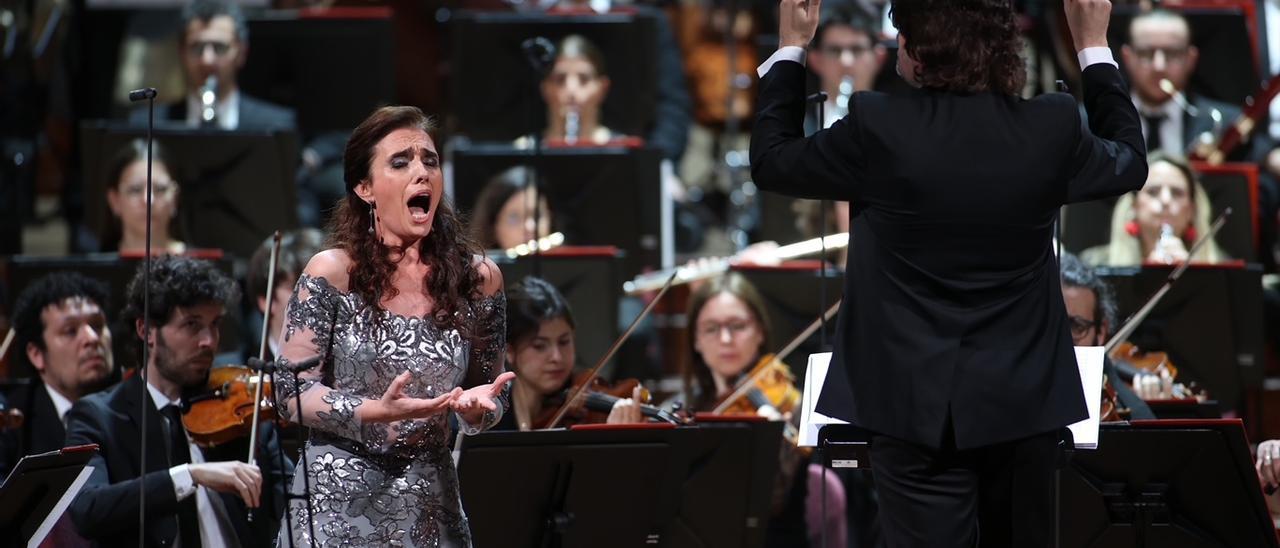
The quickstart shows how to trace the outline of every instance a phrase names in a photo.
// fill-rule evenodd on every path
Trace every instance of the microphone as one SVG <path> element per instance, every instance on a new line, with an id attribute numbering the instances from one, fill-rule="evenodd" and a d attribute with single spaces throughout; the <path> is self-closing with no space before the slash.
<path id="1" fill-rule="evenodd" d="M 541 75 L 548 71 L 556 56 L 556 46 L 548 39 L 541 36 L 525 39 L 520 45 L 531 67 Z"/>
<path id="2" fill-rule="evenodd" d="M 128 97 L 131 102 L 136 102 L 155 98 L 157 94 L 157 89 L 148 87 L 136 90 L 130 91 Z"/>
<path id="3" fill-rule="evenodd" d="M 251 369 L 264 372 L 279 371 L 286 371 L 292 373 L 299 373 L 314 368 L 322 362 L 322 356 L 318 355 L 294 363 L 288 362 L 283 362 L 279 359 L 276 360 L 266 361 L 256 358 L 249 358 L 246 365 Z"/>

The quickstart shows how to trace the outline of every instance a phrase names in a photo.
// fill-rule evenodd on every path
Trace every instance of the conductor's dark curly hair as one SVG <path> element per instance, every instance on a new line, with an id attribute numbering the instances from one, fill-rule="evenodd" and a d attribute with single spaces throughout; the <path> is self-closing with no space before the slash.
<path id="1" fill-rule="evenodd" d="M 1020 55 L 1020 34 L 1011 0 L 894 0 L 891 12 L 892 21 L 904 39 L 907 54 L 918 63 L 914 77 L 923 87 L 958 93 L 973 93 L 990 92 L 1016 96 L 1021 93 L 1027 78 L 1024 62 Z"/>
<path id="2" fill-rule="evenodd" d="M 395 130 L 410 128 L 429 133 L 435 128 L 434 122 L 415 106 L 386 106 L 375 111 L 352 132 L 344 151 L 344 178 L 347 190 L 329 224 L 329 245 L 344 250 L 352 260 L 349 287 L 370 306 L 377 307 L 398 293 L 392 284 L 392 275 L 404 250 L 388 246 L 369 230 L 373 209 L 355 193 L 355 188 L 369 177 L 377 143 Z M 455 323 L 453 316 L 470 312 L 472 302 L 483 294 L 483 280 L 475 261 L 482 251 L 468 235 L 462 222 L 446 196 L 441 198 L 435 212 L 430 233 L 417 244 L 421 260 L 430 266 L 430 275 L 423 280 L 424 291 L 434 300 L 433 322 L 440 327 L 456 327 L 469 339 L 472 335 L 467 322 Z"/>

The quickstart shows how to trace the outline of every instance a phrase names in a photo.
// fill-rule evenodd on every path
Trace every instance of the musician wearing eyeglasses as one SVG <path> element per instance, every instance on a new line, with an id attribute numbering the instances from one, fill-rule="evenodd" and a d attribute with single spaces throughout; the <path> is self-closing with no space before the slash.
<path id="1" fill-rule="evenodd" d="M 147 141 L 135 138 L 117 152 L 109 169 L 106 192 L 107 204 L 113 219 L 102 242 L 97 247 L 103 251 L 117 251 L 121 253 L 142 254 L 146 249 L 148 209 L 147 198 Z M 150 208 L 151 230 L 151 248 L 154 252 L 181 254 L 187 247 L 174 233 L 173 221 L 177 215 L 180 189 L 178 181 L 174 177 L 171 163 L 160 143 L 151 143 L 152 204 Z"/>
<path id="2" fill-rule="evenodd" d="M 854 2 L 833 6 L 819 25 L 812 45 L 809 50 L 808 66 L 819 79 L 819 89 L 827 94 L 823 120 L 820 127 L 828 127 L 848 113 L 848 101 L 854 92 L 871 90 L 887 57 L 887 49 L 878 42 L 880 34 L 879 20 L 866 12 Z M 805 129 L 808 134 L 819 128 L 816 117 L 816 110 L 811 110 L 806 118 Z"/>

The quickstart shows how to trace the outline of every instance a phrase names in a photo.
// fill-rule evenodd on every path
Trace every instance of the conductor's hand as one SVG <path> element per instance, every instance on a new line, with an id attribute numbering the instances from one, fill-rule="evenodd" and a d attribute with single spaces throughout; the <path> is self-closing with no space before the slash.
<path id="1" fill-rule="evenodd" d="M 820 14 L 821 0 L 781 0 L 779 4 L 779 31 L 780 47 L 793 46 L 807 48 L 815 36 Z"/>
<path id="2" fill-rule="evenodd" d="M 469 424 L 477 424 L 483 420 L 484 414 L 488 411 L 497 411 L 497 405 L 495 401 L 499 396 L 506 385 L 515 377 L 515 373 L 508 371 L 499 375 L 492 383 L 475 386 L 460 393 L 458 397 L 451 403 L 452 408 L 464 418 Z"/>
<path id="3" fill-rule="evenodd" d="M 1090 47 L 1108 47 L 1107 32 L 1111 11 L 1111 0 L 1064 0 L 1064 9 L 1074 45 L 1077 51 Z"/>
<path id="4" fill-rule="evenodd" d="M 410 419 L 420 419 L 446 412 L 456 398 L 462 394 L 463 389 L 455 387 L 452 391 L 433 398 L 414 398 L 404 394 L 404 388 L 410 377 L 410 373 L 406 370 L 395 378 L 379 400 L 367 402 L 357 408 L 362 422 L 380 422 L 387 423 Z"/>
<path id="5" fill-rule="evenodd" d="M 189 472 L 194 483 L 221 493 L 238 494 L 248 507 L 257 508 L 260 504 L 262 477 L 258 466 L 236 461 L 193 464 L 189 464 Z"/>

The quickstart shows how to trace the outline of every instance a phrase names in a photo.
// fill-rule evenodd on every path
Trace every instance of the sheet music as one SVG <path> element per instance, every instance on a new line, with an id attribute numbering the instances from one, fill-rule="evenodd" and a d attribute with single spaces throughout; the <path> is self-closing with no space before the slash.
<path id="1" fill-rule="evenodd" d="M 798 445 L 804 447 L 815 447 L 818 442 L 818 434 L 821 427 L 830 424 L 848 424 L 847 421 L 826 416 L 815 411 L 816 402 L 824 384 L 831 357 L 831 352 L 810 354 L 806 368 L 805 381 L 801 404 L 801 417 L 799 429 L 799 440 Z"/>
<path id="2" fill-rule="evenodd" d="M 44 540 L 78 494 L 95 468 L 91 466 L 85 466 L 44 520 L 27 543 L 28 548 L 36 548 Z"/>
<path id="3" fill-rule="evenodd" d="M 1093 347 L 1075 347 L 1075 351 L 1087 408 L 1089 413 L 1089 418 L 1068 426 L 1074 438 L 1074 444 L 1077 449 L 1094 449 L 1098 447 L 1100 417 L 1101 396 L 1103 380 L 1104 347 L 1097 346 Z"/>

